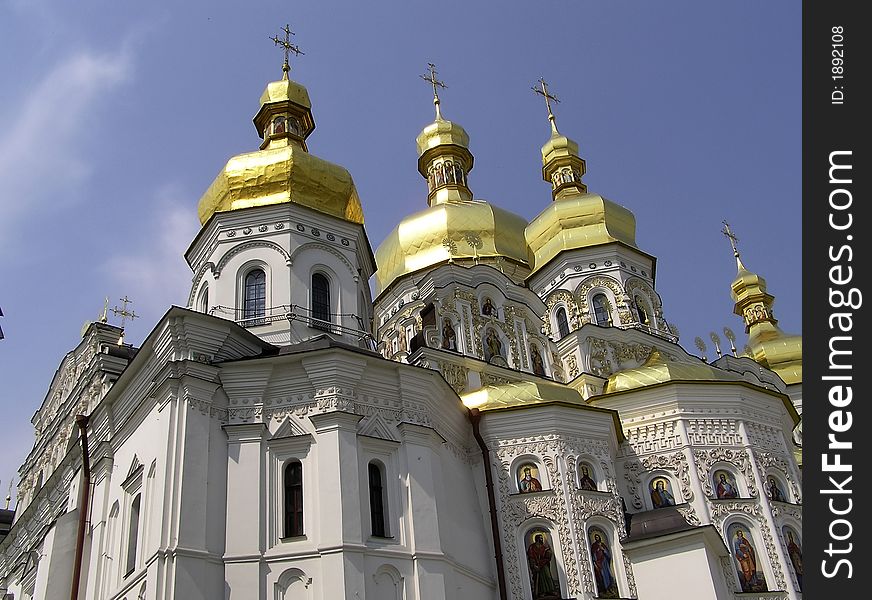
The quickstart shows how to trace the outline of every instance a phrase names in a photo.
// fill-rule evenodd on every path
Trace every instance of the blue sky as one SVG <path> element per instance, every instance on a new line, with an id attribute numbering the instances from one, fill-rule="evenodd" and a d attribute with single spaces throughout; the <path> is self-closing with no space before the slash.
<path id="1" fill-rule="evenodd" d="M 728 291 L 736 268 L 720 222 L 726 218 L 737 234 L 745 265 L 765 277 L 783 330 L 801 334 L 801 3 L 787 0 L 730 2 L 578 0 L 530 2 L 399 1 L 240 2 L 227 0 L 136 3 L 113 0 L 0 0 L 0 303 L 5 340 L 0 341 L 0 405 L 4 414 L 0 445 L 2 492 L 33 443 L 31 419 L 62 357 L 79 342 L 82 325 L 96 318 L 107 295 L 112 308 L 126 293 L 140 318 L 127 327 L 127 341 L 139 344 L 171 304 L 185 305 L 191 277 L 182 255 L 198 229 L 196 202 L 229 157 L 258 147 L 252 122 L 264 84 L 281 76 L 281 54 L 268 39 L 289 22 L 305 55 L 293 60 L 291 77 L 308 86 L 317 127 L 309 141 L 310 152 L 350 169 L 362 199 L 368 235 L 375 249 L 402 216 L 426 207 L 426 184 L 416 171 L 415 136 L 433 117 L 431 88 L 418 77 L 432 61 L 448 87 L 442 94 L 443 115 L 465 126 L 476 163 L 469 180 L 474 195 L 531 219 L 550 202 L 549 186 L 541 180 L 540 148 L 550 134 L 544 104 L 529 88 L 543 76 L 561 101 L 554 109 L 561 132 L 577 140 L 588 167 L 587 187 L 635 212 L 638 247 L 657 257 L 657 284 L 667 319 L 679 327 L 683 346 L 695 353 L 693 338 L 731 327 L 744 340 Z"/>

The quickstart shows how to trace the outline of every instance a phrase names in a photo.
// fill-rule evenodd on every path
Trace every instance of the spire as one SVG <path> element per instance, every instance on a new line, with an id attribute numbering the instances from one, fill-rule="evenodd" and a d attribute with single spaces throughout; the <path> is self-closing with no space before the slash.
<path id="1" fill-rule="evenodd" d="M 540 87 L 531 87 L 532 90 L 543 97 L 545 101 L 548 113 L 548 118 L 551 126 L 552 136 L 559 135 L 554 114 L 553 113 L 551 105 L 551 100 L 558 104 L 560 101 L 556 96 L 548 92 L 547 83 L 543 78 L 539 78 Z"/>
<path id="2" fill-rule="evenodd" d="M 552 184 L 552 199 L 557 200 L 587 193 L 587 187 L 581 180 L 586 171 L 585 161 L 579 156 L 578 143 L 559 133 L 551 102 L 559 103 L 559 99 L 548 88 L 548 83 L 541 77 L 538 85 L 530 88 L 537 94 L 543 97 L 545 101 L 551 130 L 551 136 L 541 150 L 543 163 L 543 179 Z"/>
<path id="3" fill-rule="evenodd" d="M 728 239 L 731 245 L 737 264 L 738 271 L 742 271 L 746 270 L 741 261 L 740 254 L 737 245 L 738 239 L 732 231 L 727 221 L 725 220 L 721 222 L 725 225 L 722 232 Z"/>
<path id="4" fill-rule="evenodd" d="M 434 96 L 433 102 L 435 107 L 435 117 L 437 121 L 443 120 L 440 109 L 440 100 L 438 94 L 438 88 L 446 88 L 445 84 L 437 78 L 437 73 L 434 63 L 428 63 L 428 67 L 429 73 L 426 75 L 420 75 L 421 78 L 432 84 Z"/>
<path id="5" fill-rule="evenodd" d="M 434 95 L 435 121 L 423 129 L 416 139 L 419 157 L 418 162 L 419 173 L 428 181 L 428 204 L 432 205 L 450 202 L 459 202 L 472 200 L 472 194 L 467 185 L 467 177 L 473 166 L 473 156 L 468 148 L 469 138 L 463 127 L 442 117 L 438 89 L 448 87 L 437 78 L 437 72 L 434 63 L 428 63 L 428 74 L 419 76 L 432 85 Z"/>

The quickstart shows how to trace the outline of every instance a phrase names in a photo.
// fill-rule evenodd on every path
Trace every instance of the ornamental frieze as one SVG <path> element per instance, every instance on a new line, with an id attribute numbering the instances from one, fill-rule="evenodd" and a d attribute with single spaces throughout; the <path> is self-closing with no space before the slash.
<path id="1" fill-rule="evenodd" d="M 439 362 L 439 370 L 442 375 L 455 392 L 459 394 L 463 392 L 466 388 L 468 383 L 468 369 L 460 365 L 446 362 Z"/>
<path id="2" fill-rule="evenodd" d="M 694 446 L 742 446 L 744 441 L 739 430 L 737 421 L 733 419 L 691 419 L 687 421 L 687 432 L 690 444 Z"/>

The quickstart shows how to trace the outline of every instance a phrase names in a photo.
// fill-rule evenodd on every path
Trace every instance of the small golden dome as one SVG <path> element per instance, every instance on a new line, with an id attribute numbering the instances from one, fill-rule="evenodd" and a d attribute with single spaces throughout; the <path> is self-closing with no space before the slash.
<path id="1" fill-rule="evenodd" d="M 529 262 L 533 271 L 540 269 L 563 251 L 588 247 L 613 242 L 621 242 L 635 248 L 635 219 L 633 213 L 627 209 L 596 194 L 582 194 L 552 202 L 526 227 L 525 235 L 529 248 Z"/>
<path id="2" fill-rule="evenodd" d="M 403 219 L 378 248 L 375 254 L 378 270 L 376 274 L 376 296 L 388 288 L 397 278 L 449 260 L 501 257 L 527 266 L 527 249 L 524 233 L 526 222 L 522 217 L 479 200 L 437 204 Z M 470 240 L 478 242 L 476 248 L 470 244 Z"/>
<path id="3" fill-rule="evenodd" d="M 425 127 L 416 139 L 417 148 L 419 156 L 423 156 L 426 152 L 439 146 L 453 145 L 463 148 L 468 148 L 469 144 L 469 136 L 463 127 L 456 123 L 438 117 L 434 122 Z"/>
<path id="4" fill-rule="evenodd" d="M 289 101 L 307 109 L 311 109 L 311 103 L 306 87 L 285 77 L 282 80 L 270 82 L 265 89 L 260 99 L 260 104 L 262 108 L 266 104 Z"/>
<path id="5" fill-rule="evenodd" d="M 604 389 L 605 394 L 635 389 L 668 382 L 680 381 L 684 382 L 709 381 L 733 382 L 744 381 L 739 375 L 719 369 L 705 363 L 685 361 L 673 361 L 666 359 L 659 351 L 654 350 L 642 366 L 617 372 L 611 375 Z"/>
<path id="6" fill-rule="evenodd" d="M 543 165 L 544 165 L 558 158 L 569 157 L 579 157 L 579 146 L 576 142 L 561 134 L 555 130 L 552 135 L 541 150 Z"/>

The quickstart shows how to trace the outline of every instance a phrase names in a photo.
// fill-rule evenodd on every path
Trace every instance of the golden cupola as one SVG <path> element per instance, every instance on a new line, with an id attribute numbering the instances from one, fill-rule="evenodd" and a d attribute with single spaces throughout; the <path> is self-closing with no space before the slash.
<path id="1" fill-rule="evenodd" d="M 241 154 L 230 159 L 201 198 L 198 207 L 198 214 L 201 224 L 205 224 L 214 213 L 256 206 L 291 203 L 300 205 L 356 223 L 363 223 L 362 207 L 352 178 L 347 169 L 309 154 L 306 140 L 315 127 L 309 96 L 305 86 L 289 79 L 289 67 L 286 59 L 281 80 L 269 83 L 261 96 L 259 110 L 253 120 L 258 134 L 263 140 L 258 151 Z"/>
<path id="2" fill-rule="evenodd" d="M 544 266 L 563 251 L 576 249 L 614 242 L 619 242 L 635 248 L 635 217 L 629 210 L 599 195 L 589 193 L 582 179 L 586 171 L 585 161 L 580 157 L 578 144 L 558 131 L 550 102 L 556 98 L 547 92 L 546 84 L 540 80 L 543 89 L 533 89 L 545 97 L 552 134 L 541 150 L 543 166 L 542 171 L 543 179 L 551 184 L 553 202 L 527 225 L 525 234 L 529 249 L 529 262 L 534 272 Z"/>
<path id="3" fill-rule="evenodd" d="M 778 326 L 772 310 L 775 298 L 767 292 L 766 282 L 764 278 L 747 270 L 743 264 L 737 247 L 735 243 L 736 239 L 725 222 L 724 234 L 730 239 L 737 265 L 738 272 L 731 286 L 731 296 L 735 303 L 734 313 L 742 317 L 745 323 L 745 330 L 748 335 L 749 356 L 763 366 L 775 372 L 788 385 L 802 382 L 802 336 L 785 334 Z"/>
<path id="4" fill-rule="evenodd" d="M 418 154 L 418 172 L 428 181 L 428 208 L 407 217 L 390 233 L 376 251 L 376 296 L 388 288 L 397 278 L 446 262 L 466 264 L 488 263 L 510 272 L 522 271 L 519 281 L 528 271 L 526 242 L 524 236 L 526 219 L 481 200 L 474 200 L 468 185 L 468 176 L 475 160 L 469 149 L 469 137 L 463 127 L 442 117 L 437 88 L 445 86 L 435 78 L 435 69 L 431 66 L 430 76 L 423 78 L 433 84 L 436 117 L 416 138 Z"/>

